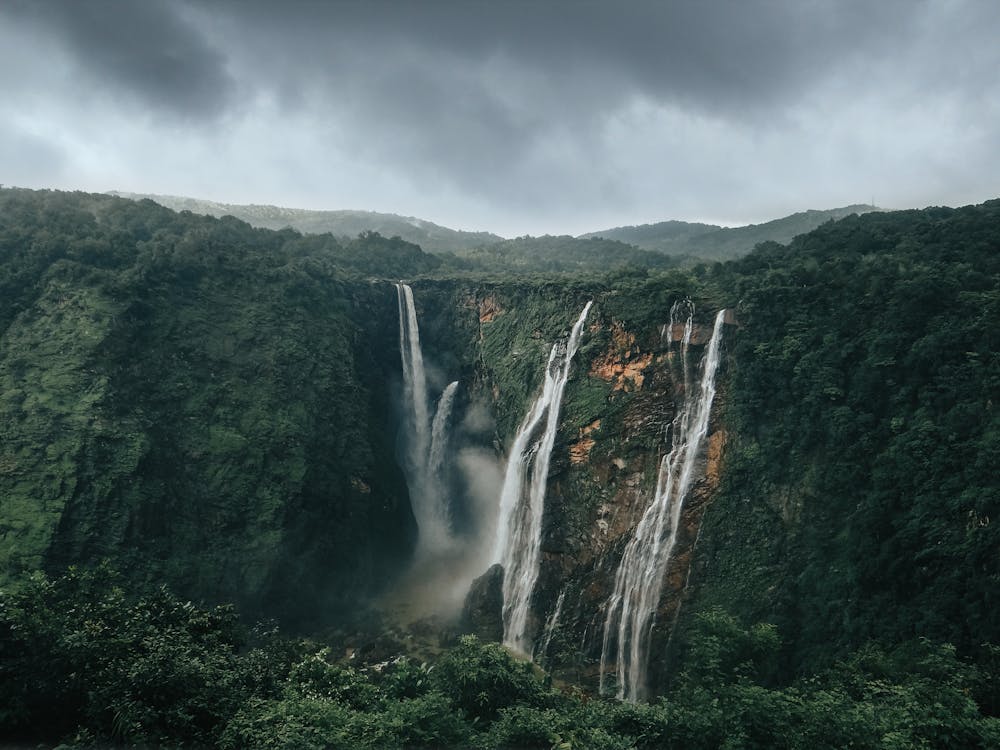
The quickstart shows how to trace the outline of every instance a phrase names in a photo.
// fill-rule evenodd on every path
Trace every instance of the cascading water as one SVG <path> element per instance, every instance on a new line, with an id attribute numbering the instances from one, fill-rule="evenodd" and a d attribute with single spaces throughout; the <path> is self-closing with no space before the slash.
<path id="1" fill-rule="evenodd" d="M 452 535 L 453 525 L 448 499 L 448 485 L 446 467 L 446 461 L 449 439 L 450 418 L 459 382 L 454 380 L 445 389 L 438 401 L 432 424 L 429 454 L 424 481 L 424 491 L 428 509 L 428 513 L 432 515 L 421 534 L 422 545 L 429 545 L 434 549 L 440 551 L 447 549 L 453 540 Z"/>
<path id="2" fill-rule="evenodd" d="M 634 702 L 642 698 L 646 685 L 646 673 L 651 635 L 664 577 L 676 542 L 684 500 L 691 486 L 707 432 L 711 408 L 715 393 L 715 376 L 720 358 L 720 346 L 725 310 L 720 310 L 716 317 L 711 338 L 702 361 L 702 375 L 698 393 L 691 393 L 687 362 L 687 352 L 693 328 L 693 306 L 685 302 L 687 317 L 681 341 L 681 365 L 684 370 L 684 402 L 670 426 L 671 449 L 661 460 L 655 494 L 626 546 L 615 580 L 613 592 L 607 603 L 600 668 L 600 689 L 603 694 L 609 664 L 614 664 L 618 698 Z M 671 337 L 676 315 L 682 308 L 675 305 L 671 311 Z"/>
<path id="3" fill-rule="evenodd" d="M 568 380 L 572 360 L 579 346 L 585 320 L 592 304 L 591 300 L 586 305 L 573 327 L 568 341 L 553 344 L 547 363 L 542 393 L 536 399 L 519 429 L 512 446 L 504 478 L 493 559 L 503 566 L 503 641 L 505 645 L 525 655 L 531 655 L 531 638 L 526 631 L 531 597 L 539 573 L 542 521 L 550 458 L 556 435 L 563 391 Z"/>
<path id="4" fill-rule="evenodd" d="M 429 414 L 426 379 L 412 290 L 408 284 L 396 283 L 399 312 L 400 351 L 403 369 L 406 441 L 405 465 L 412 505 L 418 528 L 418 552 L 441 549 L 450 543 L 451 538 L 446 495 L 442 486 L 441 475 L 446 451 L 448 422 L 458 383 L 454 382 L 449 385 L 439 400 L 432 426 Z"/>
<path id="5" fill-rule="evenodd" d="M 443 474 L 449 434 L 449 421 L 459 381 L 453 381 L 446 387 L 439 400 L 436 409 L 432 425 L 428 465 L 428 477 L 436 485 L 436 489 L 440 490 L 444 478 Z"/>
<path id="6" fill-rule="evenodd" d="M 396 283 L 399 312 L 399 329 L 400 351 L 403 366 L 404 400 L 407 410 L 407 427 L 411 438 L 408 442 L 407 461 L 411 472 L 418 472 L 426 465 L 429 447 L 429 414 L 427 398 L 427 389 L 417 320 L 411 287 L 407 284 Z"/>
<path id="7" fill-rule="evenodd" d="M 543 636 L 540 644 L 533 657 L 534 662 L 544 659 L 546 655 L 554 633 L 559 624 L 559 620 L 566 593 L 565 587 L 559 594 L 554 609 L 546 621 L 543 631 Z"/>

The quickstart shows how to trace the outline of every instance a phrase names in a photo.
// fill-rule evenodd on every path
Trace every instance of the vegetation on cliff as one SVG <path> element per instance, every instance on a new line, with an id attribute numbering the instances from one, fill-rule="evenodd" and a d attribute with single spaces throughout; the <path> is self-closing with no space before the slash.
<path id="1" fill-rule="evenodd" d="M 968 654 L 985 641 L 1000 642 L 1000 473 L 1000 294 L 1000 200 L 980 206 L 864 215 L 826 225 L 786 246 L 763 245 L 747 258 L 708 271 L 709 283 L 735 300 L 742 329 L 730 352 L 729 400 L 725 420 L 731 435 L 722 489 L 707 514 L 695 570 L 695 609 L 723 603 L 751 619 L 766 618 L 779 624 L 789 643 L 789 669 L 814 669 L 872 639 L 891 644 L 917 636 L 953 644 Z"/>
<path id="2" fill-rule="evenodd" d="M 437 261 L 410 244 L 368 233 L 344 245 L 331 238 L 254 229 L 236 220 L 179 215 L 155 205 L 90 194 L 0 192 L 0 491 L 3 531 L 0 541 L 0 574 L 12 582 L 28 571 L 109 557 L 138 580 L 165 581 L 197 599 L 237 602 L 245 612 L 282 612 L 288 619 L 329 617 L 375 588 L 406 560 L 413 533 L 405 486 L 394 459 L 394 440 L 380 356 L 392 356 L 396 331 L 392 287 L 359 281 L 372 265 L 404 274 L 435 267 Z M 390 344 L 371 346 L 381 336 Z"/>

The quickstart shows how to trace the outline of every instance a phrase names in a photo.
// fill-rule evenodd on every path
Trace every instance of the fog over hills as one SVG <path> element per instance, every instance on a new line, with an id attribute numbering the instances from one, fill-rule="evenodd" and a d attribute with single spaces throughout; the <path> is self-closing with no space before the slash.
<path id="1" fill-rule="evenodd" d="M 170 209 L 220 217 L 228 214 L 261 228 L 278 229 L 289 227 L 305 234 L 323 234 L 353 237 L 365 231 L 374 231 L 388 237 L 397 236 L 430 252 L 449 253 L 482 260 L 484 249 L 495 262 L 508 258 L 516 265 L 524 255 L 564 256 L 565 261 L 582 254 L 591 259 L 599 248 L 590 241 L 600 239 L 612 241 L 599 246 L 610 254 L 609 261 L 637 263 L 641 265 L 661 265 L 648 262 L 656 257 L 638 251 L 650 251 L 675 257 L 705 260 L 724 260 L 744 255 L 761 242 L 774 241 L 782 244 L 831 220 L 882 210 L 873 205 L 859 204 L 824 210 L 808 210 L 760 224 L 732 227 L 672 220 L 640 225 L 608 228 L 572 237 L 566 235 L 519 239 L 524 241 L 515 243 L 494 233 L 456 230 L 414 217 L 360 210 L 314 210 L 261 205 L 237 205 L 188 197 L 111 191 L 112 195 L 136 200 L 149 199 Z"/>
<path id="2" fill-rule="evenodd" d="M 262 205 L 237 205 L 180 196 L 132 193 L 112 191 L 111 194 L 136 200 L 149 199 L 167 208 L 178 211 L 186 210 L 194 213 L 215 216 L 231 215 L 257 227 L 271 229 L 291 228 L 306 234 L 330 234 L 353 237 L 364 231 L 374 231 L 388 237 L 397 236 L 431 251 L 446 252 L 502 241 L 503 237 L 487 232 L 469 232 L 450 229 L 425 220 L 393 214 L 356 210 L 312 210 Z"/>

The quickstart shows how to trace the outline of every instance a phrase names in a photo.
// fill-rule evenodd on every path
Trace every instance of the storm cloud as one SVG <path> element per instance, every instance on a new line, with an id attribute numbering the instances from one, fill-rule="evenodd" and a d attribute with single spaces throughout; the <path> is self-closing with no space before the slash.
<path id="1" fill-rule="evenodd" d="M 580 232 L 611 225 L 674 218 L 735 223 L 765 220 L 799 210 L 870 201 L 891 207 L 974 202 L 998 194 L 1000 126 L 1000 4 L 967 0 L 869 2 L 476 2 L 165 2 L 43 0 L 0 5 L 0 134 L 4 134 L 0 180 L 21 185 L 179 193 L 231 202 L 261 202 L 319 208 L 363 208 L 416 215 L 453 226 L 504 233 Z"/>

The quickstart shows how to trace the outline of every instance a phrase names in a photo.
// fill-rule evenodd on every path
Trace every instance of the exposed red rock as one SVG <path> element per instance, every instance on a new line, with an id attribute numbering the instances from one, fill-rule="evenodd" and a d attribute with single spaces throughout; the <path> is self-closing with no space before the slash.
<path id="1" fill-rule="evenodd" d="M 641 389 L 645 380 L 645 372 L 653 362 L 653 355 L 640 353 L 634 335 L 625 331 L 620 323 L 616 322 L 612 326 L 612 341 L 605 353 L 594 359 L 591 366 L 590 375 L 611 383 L 614 391 L 622 390 L 628 392 Z"/>
<path id="2" fill-rule="evenodd" d="M 582 464 L 587 462 L 591 450 L 595 444 L 595 440 L 588 436 L 594 431 L 600 429 L 602 420 L 598 419 L 590 424 L 580 429 L 580 436 L 578 440 L 570 445 L 569 450 L 571 464 L 577 465 Z"/>
<path id="3" fill-rule="evenodd" d="M 480 323 L 492 322 L 497 316 L 503 313 L 503 309 L 499 302 L 494 295 L 488 295 L 478 301 L 478 310 Z"/>

